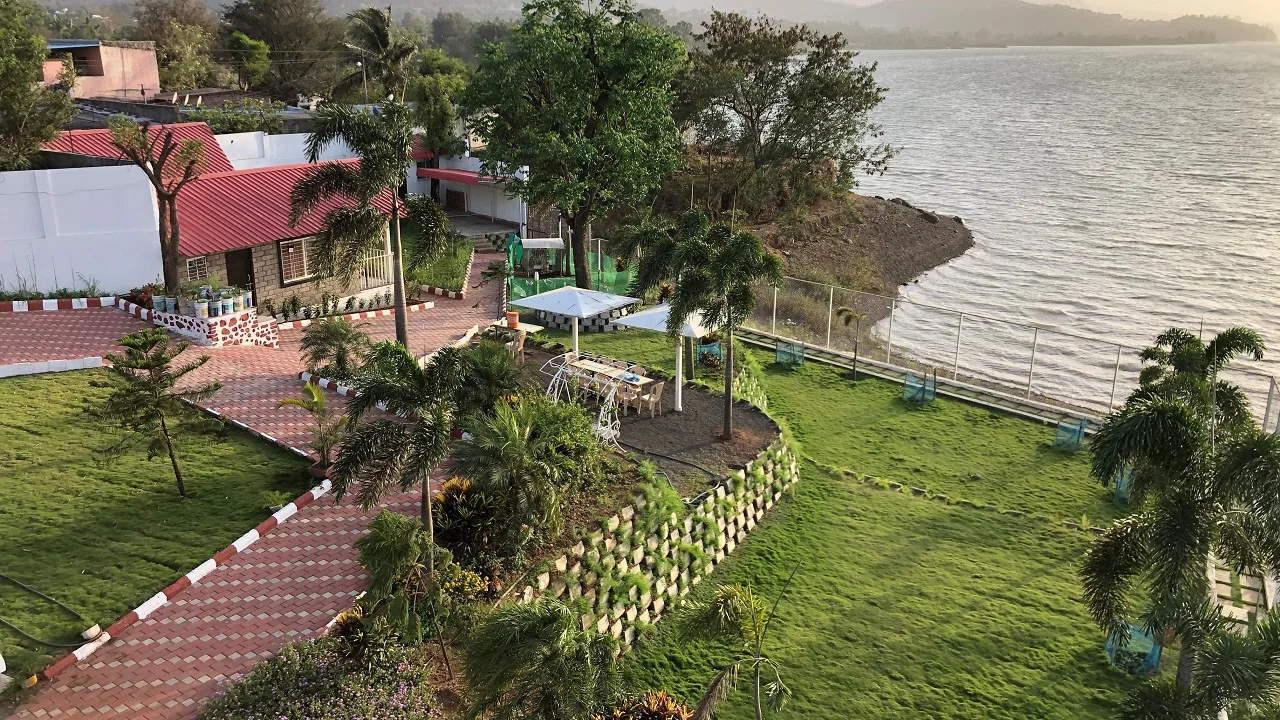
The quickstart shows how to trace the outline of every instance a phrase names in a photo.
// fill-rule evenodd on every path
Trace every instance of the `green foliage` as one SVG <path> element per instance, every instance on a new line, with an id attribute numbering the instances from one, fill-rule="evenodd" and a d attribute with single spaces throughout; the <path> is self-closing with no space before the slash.
<path id="1" fill-rule="evenodd" d="M 672 96 L 669 87 L 685 51 L 675 37 L 642 21 L 626 0 L 604 0 L 586 6 L 579 0 L 533 0 L 524 5 L 522 20 L 505 44 L 488 46 L 462 102 L 472 120 L 472 129 L 486 141 L 484 172 L 513 177 L 516 168 L 528 167 L 527 177 L 513 178 L 510 188 L 536 207 L 556 207 L 570 221 L 578 285 L 588 288 L 587 225 L 615 208 L 643 201 L 679 164 L 677 131 L 671 112 Z"/>
<path id="2" fill-rule="evenodd" d="M 457 292 L 465 290 L 467 279 L 467 269 L 472 257 L 473 247 L 465 238 L 452 234 L 444 240 L 440 247 L 429 251 L 419 242 L 416 232 L 410 227 L 406 235 L 405 251 L 406 255 L 406 282 L 413 291 L 422 286 L 436 287 Z M 415 222 L 415 215 L 412 205 L 419 202 L 440 208 L 439 204 L 426 197 L 411 195 L 407 202 L 410 206 L 409 223 Z"/>
<path id="3" fill-rule="evenodd" d="M 177 459 L 176 446 L 184 430 L 207 430 L 219 424 L 205 421 L 204 416 L 186 403 L 207 399 L 220 389 L 220 383 L 212 382 L 181 390 L 176 387 L 183 377 L 206 363 L 210 359 L 207 355 L 175 367 L 172 361 L 190 345 L 184 341 L 171 348 L 167 331 L 158 327 L 124 335 L 118 343 L 125 349 L 124 355 L 107 355 L 109 382 L 95 381 L 93 386 L 111 388 L 111 394 L 100 403 L 90 405 L 90 416 L 116 424 L 122 435 L 114 442 L 99 449 L 98 454 L 105 461 L 113 461 L 145 441 L 148 461 L 163 454 L 169 459 L 179 493 L 186 498 L 186 488 Z"/>
<path id="4" fill-rule="evenodd" d="M 283 130 L 284 120 L 283 114 L 284 104 L 279 102 L 254 98 L 242 98 L 225 103 L 218 107 L 200 108 L 184 113 L 187 120 L 205 122 L 215 134 L 250 132 L 260 131 L 270 134 L 277 134 Z"/>
<path id="5" fill-rule="evenodd" d="M 506 521 L 504 495 L 481 490 L 471 480 L 455 477 L 443 483 L 433 497 L 436 538 L 441 546 L 448 549 L 458 561 L 465 566 L 487 574 L 495 573 L 508 558 L 517 558 L 527 539 L 527 532 Z"/>
<path id="6" fill-rule="evenodd" d="M 461 62 L 446 55 L 437 48 L 420 51 L 419 74 L 409 87 L 409 97 L 414 103 L 415 119 L 420 129 L 419 138 L 422 145 L 436 156 L 432 158 L 433 165 L 438 165 L 437 158 L 443 155 L 458 154 L 464 145 L 458 133 L 458 116 L 456 104 L 467 84 L 467 71 Z"/>
<path id="7" fill-rule="evenodd" d="M 333 448 L 339 444 L 344 436 L 349 424 L 348 418 L 335 414 L 327 403 L 326 392 L 317 384 L 308 382 L 303 385 L 302 398 L 287 398 L 279 402 L 277 407 L 291 406 L 301 408 L 311 415 L 315 424 L 309 431 L 314 439 L 307 446 L 315 452 L 322 467 L 329 467 Z"/>
<path id="8" fill-rule="evenodd" d="M 327 317 L 314 322 L 304 330 L 300 345 L 301 353 L 309 371 L 329 379 L 344 382 L 352 378 L 359 370 L 363 355 L 371 345 L 368 336 L 362 329 L 367 323 L 354 325 L 342 317 Z"/>
<path id="9" fill-rule="evenodd" d="M 231 686 L 225 694 L 210 700 L 198 716 L 199 720 L 243 720 L 247 718 L 307 718 L 311 720 L 346 720 L 359 717 L 392 720 L 423 720 L 436 716 L 434 694 L 428 684 L 429 666 L 411 650 L 393 647 L 387 648 L 381 663 L 368 664 L 353 656 L 340 638 L 328 637 L 287 646 L 274 657 L 259 663 L 242 679 Z"/>
<path id="10" fill-rule="evenodd" d="M 487 618 L 472 634 L 468 643 L 465 661 L 465 676 L 474 699 L 465 717 L 472 719 L 485 715 L 496 720 L 577 720 L 611 707 L 620 695 L 620 682 L 617 665 L 618 641 L 611 636 L 581 630 L 578 615 L 573 608 L 547 597 L 525 604 L 519 603 L 503 606 Z"/>
<path id="11" fill-rule="evenodd" d="M 720 191 L 724 196 L 711 204 L 716 211 L 741 197 L 744 206 L 759 211 L 777 202 L 807 204 L 817 192 L 844 190 L 855 184 L 855 173 L 881 174 L 896 151 L 884 143 L 871 144 L 884 134 L 867 116 L 882 100 L 886 90 L 874 81 L 875 63 L 859 64 L 843 36 L 820 34 L 803 25 L 781 24 L 767 17 L 752 18 L 734 13 L 714 12 L 697 37 L 699 46 L 680 75 L 677 107 L 681 125 L 695 130 L 698 145 L 723 157 L 714 165 L 721 176 Z"/>
<path id="12" fill-rule="evenodd" d="M 454 453 L 454 467 L 462 475 L 474 480 L 480 488 L 503 495 L 506 501 L 508 521 L 555 538 L 563 527 L 563 511 L 566 501 L 583 490 L 597 486 L 604 481 L 606 466 L 605 450 L 592 430 L 592 422 L 582 407 L 573 403 L 558 403 L 540 393 L 529 393 L 510 401 L 498 402 L 492 416 L 476 416 L 467 424 L 471 436 L 458 443 Z"/>
<path id="13" fill-rule="evenodd" d="M 269 93 L 275 100 L 292 101 L 299 95 L 331 96 L 330 91 L 342 72 L 337 66 L 337 50 L 342 41 L 344 29 L 342 20 L 328 14 L 320 0 L 235 0 L 222 7 L 223 32 L 241 32 L 251 38 L 265 42 L 277 59 L 257 89 Z"/>
<path id="14" fill-rule="evenodd" d="M 457 412 L 462 418 L 478 415 L 491 416 L 499 402 L 512 397 L 519 388 L 520 373 L 513 359 L 502 344 L 492 341 L 482 341 L 463 351 L 463 381 L 459 387 L 456 398 Z"/>
<path id="15" fill-rule="evenodd" d="M 593 720 L 692 720 L 692 710 L 663 691 L 649 691 L 624 703 L 607 714 L 594 715 Z"/>
<path id="16" fill-rule="evenodd" d="M 456 58 L 469 68 L 474 68 L 480 55 L 490 43 L 504 43 L 513 31 L 510 25 L 497 20 L 474 21 L 462 13 L 439 11 L 431 22 L 431 44 L 452 58 Z"/>
<path id="17" fill-rule="evenodd" d="M 469 258 L 471 245 L 452 231 L 447 213 L 441 204 L 424 195 L 411 195 L 405 200 L 408 214 L 406 219 L 405 268 L 408 273 L 416 276 L 419 272 L 426 271 L 432 263 L 446 253 L 456 256 L 460 250 L 467 249 Z"/>
<path id="18" fill-rule="evenodd" d="M 249 37 L 236 29 L 227 37 L 225 51 L 229 58 L 229 65 L 236 71 L 240 88 L 245 91 L 262 82 L 271 66 L 270 55 L 270 48 L 266 42 Z"/>
<path id="19" fill-rule="evenodd" d="M 200 26 L 172 22 L 167 34 L 167 42 L 157 48 L 157 61 L 160 67 L 160 86 L 167 90 L 193 89 L 206 86 L 214 71 L 212 55 L 213 35 Z"/>
<path id="20" fill-rule="evenodd" d="M 355 68 L 335 84 L 333 94 L 338 97 L 349 96 L 360 91 L 362 100 L 375 102 L 392 97 L 404 102 L 418 48 L 415 43 L 396 27 L 389 8 L 363 7 L 347 15 L 347 38 L 343 45 L 343 60 L 346 67 Z M 373 85 L 374 94 L 366 100 L 363 94 L 365 85 Z"/>
<path id="21" fill-rule="evenodd" d="M 73 106 L 66 93 L 43 87 L 39 83 L 43 78 L 43 64 L 46 57 L 46 45 L 44 39 L 30 28 L 43 11 L 38 6 L 23 0 L 0 0 L 0 171 L 26 169 L 39 150 L 41 144 L 55 137 L 58 130 L 68 123 L 73 113 Z M 73 75 L 59 79 L 66 81 L 75 79 Z"/>
<path id="22" fill-rule="evenodd" d="M 678 518 L 683 517 L 686 509 L 683 500 L 670 481 L 657 467 L 648 461 L 644 461 L 636 468 L 642 480 L 638 487 L 646 503 L 640 514 L 636 526 L 651 532 L 670 520 L 674 513 Z"/>

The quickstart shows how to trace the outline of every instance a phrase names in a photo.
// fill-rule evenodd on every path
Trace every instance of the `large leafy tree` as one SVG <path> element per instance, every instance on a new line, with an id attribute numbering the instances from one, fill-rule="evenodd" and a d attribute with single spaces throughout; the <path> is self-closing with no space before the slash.
<path id="1" fill-rule="evenodd" d="M 44 39 L 31 29 L 43 15 L 43 11 L 24 0 L 0 0 L 0 170 L 19 170 L 28 168 L 33 157 L 37 154 L 42 143 L 52 139 L 60 128 L 70 121 L 74 107 L 66 93 L 40 86 L 47 49 Z M 64 84 L 75 80 L 73 74 L 62 79 Z"/>
<path id="2" fill-rule="evenodd" d="M 240 89 L 247 90 L 262 82 L 271 68 L 270 48 L 266 42 L 252 38 L 239 31 L 234 31 L 227 37 L 225 51 L 230 66 L 236 73 Z"/>
<path id="3" fill-rule="evenodd" d="M 883 173 L 894 149 L 878 141 L 882 130 L 867 117 L 882 100 L 885 90 L 874 81 L 875 63 L 861 64 L 841 34 L 824 35 L 801 25 L 785 25 L 765 17 L 751 18 L 734 13 L 714 12 L 696 39 L 702 48 L 693 52 L 680 77 L 677 113 L 682 126 L 695 130 L 699 145 L 721 160 L 715 164 L 728 176 L 724 188 L 728 203 L 743 188 L 773 189 L 784 183 L 795 183 L 831 161 L 835 166 L 834 180 L 841 189 L 853 186 L 856 172 Z"/>
<path id="4" fill-rule="evenodd" d="M 414 106 L 414 117 L 419 130 L 419 145 L 433 154 L 429 161 L 430 167 L 439 167 L 439 158 L 445 155 L 458 154 L 464 145 L 458 131 L 458 116 L 456 104 L 467 84 L 467 70 L 459 60 L 448 56 L 438 49 L 422 50 L 418 76 L 410 86 L 409 97 Z M 433 200 L 439 201 L 439 180 L 431 179 L 431 196 Z"/>
<path id="5" fill-rule="evenodd" d="M 204 86 L 215 70 L 212 55 L 213 36 L 198 25 L 186 25 L 175 22 L 170 25 L 165 44 L 157 49 L 157 60 L 160 65 L 160 77 L 161 87 L 166 90 L 192 89 Z"/>
<path id="6" fill-rule="evenodd" d="M 671 83 L 684 54 L 683 45 L 671 35 L 642 21 L 626 0 L 601 0 L 584 7 L 582 0 L 532 0 L 524 5 L 523 20 L 506 43 L 489 45 L 463 99 L 473 130 L 486 141 L 485 172 L 511 176 L 517 168 L 528 167 L 528 176 L 512 178 L 511 188 L 537 207 L 554 206 L 567 219 L 572 232 L 576 282 L 581 287 L 591 287 L 587 261 L 588 225 L 614 208 L 644 200 L 679 164 L 678 139 L 672 113 Z"/>
<path id="7" fill-rule="evenodd" d="M 142 170 L 153 186 L 158 204 L 158 224 L 162 255 L 163 277 L 167 294 L 177 296 L 184 276 L 180 271 L 178 199 L 182 190 L 202 173 L 205 156 L 203 141 L 190 139 L 180 140 L 165 126 L 153 126 L 148 123 L 139 124 L 123 115 L 115 115 L 108 122 L 109 132 L 113 143 L 123 156 Z"/>
<path id="8" fill-rule="evenodd" d="M 278 100 L 293 101 L 301 94 L 327 95 L 341 74 L 337 60 L 344 32 L 343 22 L 326 14 L 323 3 L 318 0 L 235 0 L 223 8 L 223 22 L 227 32 L 239 31 L 251 38 L 265 42 L 270 48 L 273 62 L 260 87 Z"/>
<path id="9" fill-rule="evenodd" d="M 385 102 L 377 112 L 345 105 L 328 105 L 315 112 L 312 131 L 306 142 L 309 162 L 316 163 L 325 148 L 335 142 L 343 142 L 361 159 L 358 167 L 338 162 L 320 163 L 297 183 L 291 194 L 292 209 L 291 222 L 296 223 L 333 199 L 346 202 L 325 212 L 323 228 L 315 237 L 316 264 L 322 271 L 350 283 L 358 273 L 367 252 L 379 248 L 389 223 L 397 341 L 408 346 L 404 269 L 400 224 L 402 202 L 399 191 L 404 181 L 406 169 L 412 162 L 414 131 L 411 110 L 401 102 Z M 391 203 L 389 215 L 378 206 L 384 197 Z"/>
<path id="10" fill-rule="evenodd" d="M 504 606 L 491 615 L 471 634 L 465 658 L 465 676 L 475 698 L 466 716 L 471 719 L 484 716 L 497 720 L 580 720 L 610 707 L 621 695 L 621 683 L 617 664 L 618 642 L 611 636 L 581 629 L 577 613 L 570 607 L 554 599 L 542 598 L 530 603 L 517 603 Z"/>
<path id="11" fill-rule="evenodd" d="M 1186 330 L 1174 328 L 1159 336 L 1155 346 L 1144 351 L 1140 384 L 1121 410 L 1109 416 L 1092 441 L 1092 474 L 1105 485 L 1127 472 L 1137 512 L 1116 522 L 1091 546 L 1081 569 L 1086 607 L 1104 632 L 1125 639 L 1137 589 L 1146 598 L 1140 622 L 1151 631 L 1178 636 L 1181 646 L 1175 688 L 1182 693 L 1191 692 L 1201 646 L 1209 634 L 1200 609 L 1212 599 L 1210 572 L 1214 558 L 1242 572 L 1267 573 L 1280 568 L 1280 438 L 1259 431 L 1241 389 L 1217 377 L 1233 358 L 1243 355 L 1260 360 L 1265 347 L 1256 332 L 1243 328 L 1228 329 L 1206 344 Z"/>
<path id="12" fill-rule="evenodd" d="M 200 412 L 187 403 L 207 399 L 220 389 L 220 383 L 210 382 L 183 389 L 177 388 L 182 378 L 205 364 L 210 358 L 206 355 L 177 366 L 173 361 L 190 345 L 184 341 L 171 346 L 169 335 L 163 328 L 152 328 L 123 336 L 118 343 L 125 349 L 123 355 L 108 355 L 108 380 L 92 382 L 95 387 L 110 388 L 107 398 L 89 408 L 92 416 L 115 424 L 123 433 L 117 441 L 98 451 L 108 462 L 121 456 L 145 441 L 148 459 L 167 455 L 179 493 L 185 499 L 187 491 L 177 457 L 177 441 L 183 429 L 198 429 L 206 425 Z"/>
<path id="13" fill-rule="evenodd" d="M 133 26 L 130 33 L 131 37 L 138 40 L 147 40 L 155 42 L 158 55 L 162 56 L 171 43 L 174 26 L 189 27 L 197 27 L 210 37 L 216 36 L 220 30 L 217 17 L 210 11 L 209 6 L 200 0 L 138 0 L 132 5 Z"/>
<path id="14" fill-rule="evenodd" d="M 334 88 L 334 95 L 341 97 L 361 89 L 369 82 L 382 91 L 374 96 L 378 101 L 390 96 L 403 101 L 414 70 L 414 62 L 418 49 L 416 44 L 396 27 L 389 8 L 365 7 L 348 14 L 347 38 L 344 42 L 343 64 L 354 69 L 342 78 Z"/>
<path id="15" fill-rule="evenodd" d="M 421 491 L 420 516 L 430 543 L 434 544 L 434 523 L 429 475 L 446 457 L 454 410 L 453 399 L 464 376 L 461 354 L 454 348 L 442 348 L 423 367 L 402 344 L 383 342 L 373 346 L 364 365 L 351 383 L 357 394 L 348 404 L 349 431 L 335 461 L 333 479 L 335 497 L 339 500 L 355 488 L 357 501 L 367 510 L 373 507 L 394 488 L 405 491 L 418 486 Z M 434 555 L 428 552 L 425 559 L 428 579 L 434 578 Z M 376 408 L 383 408 L 396 418 L 369 416 Z"/>
<path id="16" fill-rule="evenodd" d="M 755 306 L 754 284 L 762 282 L 777 286 L 782 277 L 781 260 L 766 249 L 756 236 L 743 230 L 736 230 L 727 222 L 714 222 L 703 212 L 694 210 L 686 213 L 675 223 L 664 217 L 647 214 L 619 234 L 618 245 L 624 255 L 640 255 L 640 261 L 631 292 L 642 294 L 659 287 L 664 281 L 673 282 L 674 288 L 669 316 L 669 332 L 675 337 L 684 319 L 694 312 L 701 312 L 704 324 L 723 335 L 725 381 L 723 439 L 731 441 L 733 430 L 732 382 L 734 375 L 733 333 L 749 318 Z"/>

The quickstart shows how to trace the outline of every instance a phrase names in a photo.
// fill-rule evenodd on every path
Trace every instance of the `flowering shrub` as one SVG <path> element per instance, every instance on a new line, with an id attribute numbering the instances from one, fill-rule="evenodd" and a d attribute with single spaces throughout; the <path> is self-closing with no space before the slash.
<path id="1" fill-rule="evenodd" d="M 593 720 L 690 720 L 692 712 L 687 706 L 670 696 L 664 691 L 649 691 L 605 715 L 596 715 Z"/>
<path id="2" fill-rule="evenodd" d="M 425 664 L 413 657 L 413 651 L 396 646 L 387 649 L 386 661 L 372 666 L 362 663 L 342 651 L 342 641 L 328 637 L 285 647 L 276 657 L 259 664 L 245 677 L 208 703 L 199 716 L 200 720 L 417 720 L 433 717 L 434 696 L 428 686 Z"/>
<path id="3" fill-rule="evenodd" d="M 145 308 L 151 308 L 153 295 L 164 295 L 164 286 L 157 283 L 151 283 L 132 289 L 124 298 L 128 301 Z"/>

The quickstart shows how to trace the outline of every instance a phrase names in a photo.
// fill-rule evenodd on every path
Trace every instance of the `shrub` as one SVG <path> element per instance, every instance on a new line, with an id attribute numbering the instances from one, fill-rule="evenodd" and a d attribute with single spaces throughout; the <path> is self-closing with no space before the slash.
<path id="1" fill-rule="evenodd" d="M 673 513 L 682 518 L 685 511 L 685 506 L 682 498 L 665 475 L 660 474 L 657 468 L 650 461 L 643 461 L 637 468 L 642 480 L 639 489 L 645 500 L 645 505 L 636 527 L 650 531 L 669 521 Z"/>
<path id="2" fill-rule="evenodd" d="M 688 707 L 663 691 L 649 691 L 630 701 L 608 714 L 594 716 L 593 720 L 691 720 L 693 713 Z"/>
<path id="3" fill-rule="evenodd" d="M 465 416 L 480 415 L 491 416 L 497 403 L 513 394 L 519 388 L 519 371 L 504 345 L 498 342 L 485 340 L 464 352 L 464 381 L 458 389 L 456 398 L 459 414 Z"/>
<path id="4" fill-rule="evenodd" d="M 479 572 L 492 574 L 498 570 L 503 560 L 518 553 L 523 544 L 517 529 L 504 522 L 503 512 L 505 501 L 502 494 L 479 489 L 471 480 L 455 477 L 442 484 L 433 498 L 435 517 L 435 533 L 437 543 L 451 552 L 460 563 Z"/>
<path id="5" fill-rule="evenodd" d="M 348 655 L 339 638 L 322 638 L 285 647 L 276 657 L 258 664 L 246 677 L 209 702 L 199 716 L 200 720 L 272 720 L 302 718 L 313 720 L 348 720 L 359 717 L 387 720 L 417 720 L 431 717 L 434 696 L 427 684 L 427 667 L 409 649 L 393 646 L 387 649 L 386 662 L 369 666 Z"/>

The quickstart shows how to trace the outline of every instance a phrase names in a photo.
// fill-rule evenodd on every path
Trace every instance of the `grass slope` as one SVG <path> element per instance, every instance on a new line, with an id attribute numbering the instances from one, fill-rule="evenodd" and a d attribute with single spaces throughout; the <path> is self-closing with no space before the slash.
<path id="1" fill-rule="evenodd" d="M 1086 536 L 1040 523 L 869 489 L 805 461 L 796 490 L 694 596 L 707 594 L 715 583 L 749 583 L 772 601 L 794 566 L 800 568 L 767 641 L 767 652 L 784 667 L 784 678 L 795 694 L 780 717 L 841 720 L 846 718 L 1069 719 L 1110 717 L 1130 679 L 1107 665 L 1099 634 L 1079 603 L 1075 571 L 1086 544 Z M 678 636 L 678 613 L 633 653 L 625 668 L 632 687 L 666 688 L 693 703 L 699 698 L 711 676 L 732 659 L 728 646 L 703 641 L 687 642 Z M 752 717 L 750 697 L 741 687 L 717 715 L 725 720 L 741 720 Z"/>
<path id="2" fill-rule="evenodd" d="M 180 499 L 166 458 L 147 461 L 144 449 L 106 468 L 95 465 L 91 450 L 106 444 L 110 434 L 91 425 L 81 410 L 84 401 L 102 397 L 107 391 L 88 386 L 97 370 L 4 379 L 0 386 L 0 505 L 6 517 L 0 525 L 0 571 L 56 598 L 103 627 L 202 562 L 269 515 L 264 496 L 267 491 L 284 491 L 294 497 L 307 489 L 304 460 L 243 434 L 231 431 L 225 438 L 190 436 L 179 457 L 191 498 Z M 41 639 L 71 643 L 87 624 L 54 605 L 0 579 L 0 616 Z M 15 676 L 35 671 L 68 650 L 32 645 L 5 627 L 0 627 L 0 649 Z"/>

